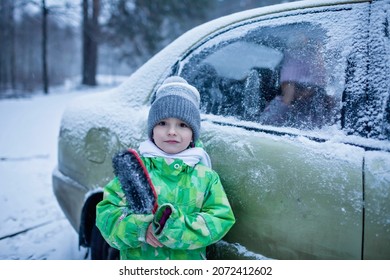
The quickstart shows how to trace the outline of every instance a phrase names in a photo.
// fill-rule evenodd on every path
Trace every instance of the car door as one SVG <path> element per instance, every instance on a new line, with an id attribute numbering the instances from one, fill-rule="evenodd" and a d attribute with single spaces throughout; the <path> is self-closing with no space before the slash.
<path id="1" fill-rule="evenodd" d="M 369 54 L 367 107 L 365 111 L 370 112 L 366 121 L 365 132 L 370 144 L 367 147 L 364 160 L 364 199 L 365 203 L 364 214 L 364 238 L 363 259 L 390 259 L 390 101 L 389 97 L 390 91 L 390 40 L 389 36 L 390 8 L 390 1 L 378 1 L 371 4 L 369 42 Z"/>
<path id="2" fill-rule="evenodd" d="M 363 259 L 390 259 L 390 173 L 390 150 L 384 151 L 378 150 L 380 151 L 370 151 L 366 153 L 364 166 L 365 174 L 364 186 L 365 194 L 364 196 L 365 200 L 364 238 L 364 250 Z"/>
<path id="3" fill-rule="evenodd" d="M 202 127 L 202 139 L 212 159 L 213 167 L 220 175 L 237 219 L 236 224 L 226 237 L 219 250 L 224 257 L 239 258 L 258 258 L 262 256 L 279 259 L 362 259 L 363 221 L 363 171 L 365 148 L 353 143 L 349 136 L 360 124 L 354 112 L 362 112 L 365 105 L 359 101 L 365 93 L 365 77 L 367 73 L 367 42 L 369 3 L 358 3 L 339 6 L 321 7 L 277 13 L 234 24 L 209 37 L 191 50 L 179 63 L 176 71 L 201 91 L 203 118 Z M 282 74 L 283 65 L 293 50 L 293 55 L 302 61 L 309 61 L 314 69 L 304 75 L 320 82 L 313 86 L 306 80 L 300 81 L 297 87 L 308 92 L 308 88 L 318 90 L 319 98 L 312 98 L 310 103 L 301 102 L 284 121 L 278 118 L 285 110 L 281 103 L 281 76 L 289 76 L 288 80 L 297 73 Z M 353 104 L 354 110 L 344 107 Z"/>

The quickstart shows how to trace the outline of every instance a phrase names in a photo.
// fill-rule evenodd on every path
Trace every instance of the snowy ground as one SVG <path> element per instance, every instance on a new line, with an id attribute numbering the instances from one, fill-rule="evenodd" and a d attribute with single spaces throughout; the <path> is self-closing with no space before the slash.
<path id="1" fill-rule="evenodd" d="M 67 260 L 75 260 L 84 259 L 86 252 L 84 248 L 78 249 L 78 237 L 61 211 L 53 194 L 51 182 L 51 173 L 57 161 L 57 137 L 62 114 L 67 104 L 72 98 L 84 94 L 95 94 L 116 84 L 111 82 L 107 85 L 94 88 L 75 88 L 70 85 L 51 90 L 49 95 L 38 94 L 31 98 L 0 100 L 0 210 L 0 260 L 13 260 L 17 259 L 26 260 L 32 259 Z"/>

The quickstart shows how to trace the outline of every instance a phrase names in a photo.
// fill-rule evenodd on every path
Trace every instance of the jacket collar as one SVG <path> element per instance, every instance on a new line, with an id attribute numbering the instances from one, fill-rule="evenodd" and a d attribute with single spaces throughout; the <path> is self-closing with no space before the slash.
<path id="1" fill-rule="evenodd" d="M 156 169 L 169 176 L 176 176 L 180 174 L 182 172 L 188 172 L 194 168 L 186 164 L 183 160 L 179 159 L 172 159 L 160 157 L 148 157 L 150 158 L 146 158 L 146 165 L 150 165 L 148 167 L 152 169 Z"/>
<path id="2" fill-rule="evenodd" d="M 163 151 L 156 146 L 152 141 L 148 140 L 141 143 L 139 147 L 140 152 L 143 157 L 162 157 L 168 159 L 179 159 L 188 165 L 193 167 L 199 162 L 211 168 L 211 161 L 208 154 L 204 149 L 199 147 L 191 148 L 185 150 L 179 153 L 175 154 L 168 154 Z"/>

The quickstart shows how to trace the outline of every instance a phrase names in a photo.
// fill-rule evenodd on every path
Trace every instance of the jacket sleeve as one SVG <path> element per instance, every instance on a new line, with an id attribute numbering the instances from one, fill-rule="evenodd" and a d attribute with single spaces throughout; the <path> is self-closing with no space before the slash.
<path id="1" fill-rule="evenodd" d="M 156 236 L 162 244 L 173 249 L 190 250 L 205 247 L 219 241 L 228 232 L 235 222 L 235 218 L 225 192 L 218 176 L 215 172 L 212 180 L 210 186 L 205 196 L 203 204 L 199 212 L 189 213 L 184 213 L 177 207 L 169 203 L 161 205 L 156 212 L 153 223 Z M 170 208 L 170 215 L 161 229 L 160 221 L 166 212 L 166 208 Z"/>
<path id="2" fill-rule="evenodd" d="M 117 178 L 114 178 L 104 189 L 104 193 L 103 200 L 97 204 L 96 211 L 96 224 L 105 239 L 109 245 L 117 249 L 122 249 L 132 247 L 132 248 L 139 247 L 143 241 L 145 243 L 145 236 L 147 229 L 153 218 L 153 214 L 132 214 L 127 206 L 124 194 L 122 191 L 120 184 Z"/>

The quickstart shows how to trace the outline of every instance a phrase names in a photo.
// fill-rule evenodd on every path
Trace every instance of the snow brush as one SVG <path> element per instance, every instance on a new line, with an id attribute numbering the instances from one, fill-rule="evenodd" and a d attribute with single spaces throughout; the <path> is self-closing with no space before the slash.
<path id="1" fill-rule="evenodd" d="M 115 155 L 112 161 L 113 163 L 114 173 L 118 179 L 124 192 L 128 206 L 133 213 L 138 214 L 154 214 L 158 207 L 157 200 L 157 195 L 154 187 L 147 170 L 140 157 L 136 151 L 132 149 L 128 149 Z"/>

